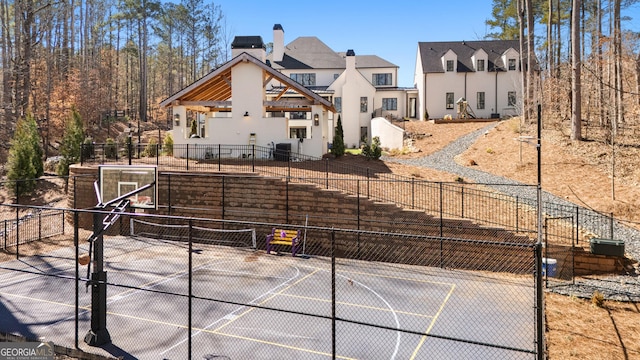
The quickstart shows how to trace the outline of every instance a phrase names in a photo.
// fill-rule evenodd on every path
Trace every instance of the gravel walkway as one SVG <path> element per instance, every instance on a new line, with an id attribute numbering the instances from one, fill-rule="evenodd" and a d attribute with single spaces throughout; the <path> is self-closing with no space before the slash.
<path id="1" fill-rule="evenodd" d="M 513 196 L 518 196 L 523 202 L 527 201 L 534 207 L 536 203 L 537 192 L 535 186 L 512 186 L 516 185 L 526 185 L 519 182 L 472 168 L 460 165 L 455 162 L 455 157 L 468 149 L 479 137 L 499 124 L 495 122 L 458 139 L 436 153 L 419 158 L 409 159 L 399 159 L 392 157 L 382 157 L 384 161 L 401 163 L 412 166 L 430 168 L 454 174 L 474 183 L 495 184 L 503 184 L 490 186 L 503 193 Z M 635 273 L 626 275 L 618 275 L 596 278 L 575 278 L 575 284 L 567 283 L 550 283 L 548 290 L 563 294 L 586 298 L 590 298 L 596 289 L 604 294 L 606 298 L 611 300 L 640 302 L 640 277 Z M 640 231 L 615 222 L 613 238 L 625 240 L 625 252 L 627 256 L 635 260 L 640 259 Z M 588 209 L 579 207 L 579 220 L 580 226 L 604 237 L 610 237 L 602 234 L 602 215 Z M 557 212 L 567 209 L 575 209 L 576 205 L 543 190 L 542 199 L 545 213 L 557 217 Z"/>

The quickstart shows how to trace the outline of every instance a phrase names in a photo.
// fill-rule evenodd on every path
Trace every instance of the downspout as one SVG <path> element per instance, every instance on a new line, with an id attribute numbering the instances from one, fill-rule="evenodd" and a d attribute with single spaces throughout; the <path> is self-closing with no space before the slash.
<path id="1" fill-rule="evenodd" d="M 427 75 L 425 72 L 423 75 L 423 87 L 424 91 L 423 108 L 423 113 L 419 116 L 422 117 L 420 118 L 425 117 L 424 120 L 426 121 L 429 119 L 424 115 L 428 112 L 426 98 L 427 100 L 427 86 L 426 88 L 427 82 Z"/>
<path id="2" fill-rule="evenodd" d="M 464 79 L 464 96 L 465 100 L 468 100 L 467 93 L 467 74 L 468 74 L 467 72 L 463 73 L 465 74 Z"/>
<path id="3" fill-rule="evenodd" d="M 496 68 L 495 75 L 495 95 L 494 99 L 495 103 L 495 113 L 498 113 L 498 72 Z"/>

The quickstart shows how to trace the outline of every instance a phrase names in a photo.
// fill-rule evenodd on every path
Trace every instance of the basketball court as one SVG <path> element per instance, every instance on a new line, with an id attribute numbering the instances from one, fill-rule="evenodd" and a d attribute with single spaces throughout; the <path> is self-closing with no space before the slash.
<path id="1" fill-rule="evenodd" d="M 265 237 L 251 228 L 238 230 L 213 229 L 169 222 L 161 224 L 145 223 L 142 214 L 130 218 L 130 233 L 137 236 L 105 236 L 106 232 L 126 210 L 157 209 L 157 169 L 152 166 L 101 166 L 95 187 L 97 201 L 93 232 L 87 241 L 81 241 L 77 256 L 75 247 L 60 248 L 51 252 L 0 264 L 0 330 L 73 348 L 77 338 L 79 347 L 88 352 L 126 359 L 202 359 L 322 359 L 334 357 L 340 359 L 533 359 L 535 355 L 535 291 L 531 277 L 345 259 L 316 256 L 287 256 L 269 255 L 255 245 Z M 152 228 L 148 233 L 137 226 Z M 76 265 L 80 279 L 76 282 Z"/>
<path id="2" fill-rule="evenodd" d="M 534 294 L 530 279 L 502 278 L 468 272 L 337 259 L 335 287 L 335 337 L 336 359 L 507 358 L 534 358 L 534 355 L 506 349 L 532 349 L 534 332 L 532 301 Z M 307 258 L 271 255 L 251 249 L 202 244 L 194 244 L 192 255 L 192 315 L 191 351 L 193 359 L 277 359 L 325 359 L 332 357 L 332 294 L 331 259 L 317 257 Z M 147 238 L 105 237 L 104 268 L 108 274 L 107 327 L 113 343 L 93 348 L 80 341 L 80 347 L 86 351 L 134 359 L 186 359 L 189 353 L 188 310 L 189 269 L 188 244 Z M 31 257 L 3 264 L 0 270 L 0 301 L 4 309 L 0 313 L 1 331 L 15 332 L 72 347 L 75 327 L 75 248 L 64 248 L 39 257 Z M 86 292 L 82 280 L 79 295 L 79 339 L 91 328 L 91 291 Z M 46 273 L 69 278 L 49 277 L 11 271 L 5 268 Z M 482 346 L 477 343 L 495 343 L 495 339 L 501 340 L 497 347 Z M 510 309 L 522 309 L 522 313 L 504 312 L 506 303 Z M 495 300 L 495 306 L 487 306 L 483 299 Z M 87 267 L 80 267 L 82 278 Z M 465 339 L 462 343 L 450 338 Z M 89 247 L 82 244 L 84 253 Z M 426 333 L 437 337 L 420 336 Z"/>

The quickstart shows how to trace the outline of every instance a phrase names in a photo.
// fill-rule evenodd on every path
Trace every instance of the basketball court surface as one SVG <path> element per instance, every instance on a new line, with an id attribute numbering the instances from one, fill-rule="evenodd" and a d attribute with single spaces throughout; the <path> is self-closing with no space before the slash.
<path id="1" fill-rule="evenodd" d="M 335 270 L 335 346 L 337 359 L 534 359 L 535 339 L 535 293 L 531 278 L 393 264 L 337 259 Z M 332 357 L 332 294 L 331 259 L 320 257 L 309 258 L 271 255 L 259 250 L 194 243 L 192 254 L 192 316 L 191 351 L 193 359 L 326 359 Z M 107 328 L 113 343 L 99 347 L 90 347 L 81 340 L 91 326 L 91 290 L 85 292 L 85 281 L 80 281 L 79 304 L 79 347 L 85 351 L 127 359 L 187 359 L 189 351 L 189 268 L 187 244 L 139 237 L 104 237 L 104 264 L 109 284 L 107 295 Z M 51 253 L 0 264 L 0 330 L 73 348 L 75 329 L 75 248 L 61 248 Z M 25 271 L 61 276 L 66 278 L 36 275 Z M 86 278 L 86 267 L 80 266 L 80 277 Z M 81 253 L 88 251 L 88 245 L 83 242 Z"/>

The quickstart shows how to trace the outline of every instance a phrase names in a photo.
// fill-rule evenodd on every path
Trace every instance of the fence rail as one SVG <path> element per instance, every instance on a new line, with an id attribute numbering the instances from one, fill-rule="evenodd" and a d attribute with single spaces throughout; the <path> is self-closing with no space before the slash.
<path id="1" fill-rule="evenodd" d="M 57 235 L 64 234 L 65 229 L 64 210 L 46 210 L 24 211 L 22 216 L 16 207 L 16 218 L 12 219 L 7 219 L 0 222 L 0 231 L 2 235 L 2 249 L 39 240 Z"/>
<path id="2" fill-rule="evenodd" d="M 544 341 L 543 327 L 536 324 L 543 310 L 536 301 L 537 258 L 543 256 L 534 244 L 471 240 L 321 227 L 299 227 L 305 245 L 296 258 L 284 244 L 277 250 L 289 256 L 277 256 L 254 250 L 250 232 L 258 235 L 257 247 L 264 250 L 266 235 L 275 227 L 293 227 L 287 224 L 161 216 L 137 213 L 121 215 L 144 225 L 133 235 L 129 221 L 117 226 L 94 247 L 90 278 L 78 259 L 88 246 L 79 238 L 78 215 L 101 213 L 87 210 L 65 210 L 73 212 L 74 226 L 75 243 L 0 264 L 0 274 L 28 274 L 31 287 L 21 286 L 20 282 L 3 281 L 3 293 L 21 300 L 20 311 L 12 312 L 8 321 L 0 324 L 0 332 L 11 330 L 31 339 L 45 337 L 59 345 L 114 357 L 202 359 L 207 358 L 248 358 L 260 353 L 263 358 L 321 359 L 326 357 L 379 359 L 400 358 L 443 358 L 447 357 L 531 359 L 542 358 L 536 345 Z M 84 342 L 103 338 L 107 333 L 112 346 L 89 347 Z M 28 327 L 34 313 L 40 314 L 38 320 L 47 326 Z M 45 257 L 49 261 L 44 272 L 40 265 Z M 80 291 L 86 283 L 93 291 Z M 89 311 L 79 304 L 91 304 Z M 99 296 L 109 293 L 109 301 Z"/>
<path id="3" fill-rule="evenodd" d="M 451 183 L 422 180 L 349 164 L 308 156 L 274 148 L 252 145 L 190 144 L 166 146 L 162 144 L 134 144 L 130 145 L 102 144 L 83 145 L 81 163 L 116 163 L 155 164 L 162 170 L 257 172 L 265 175 L 282 177 L 285 181 L 311 183 L 323 188 L 339 190 L 345 193 L 364 197 L 371 200 L 396 204 L 400 207 L 424 211 L 434 216 L 468 219 L 483 225 L 499 227 L 513 232 L 529 234 L 537 232 L 536 199 L 507 195 L 491 189 L 492 184 Z M 612 214 L 602 214 L 575 206 L 544 202 L 542 206 L 545 216 L 560 217 L 574 216 L 574 227 L 582 226 L 587 231 L 601 237 L 614 238 L 614 223 Z M 534 189 L 534 185 L 516 185 L 494 184 L 504 188 Z"/>

